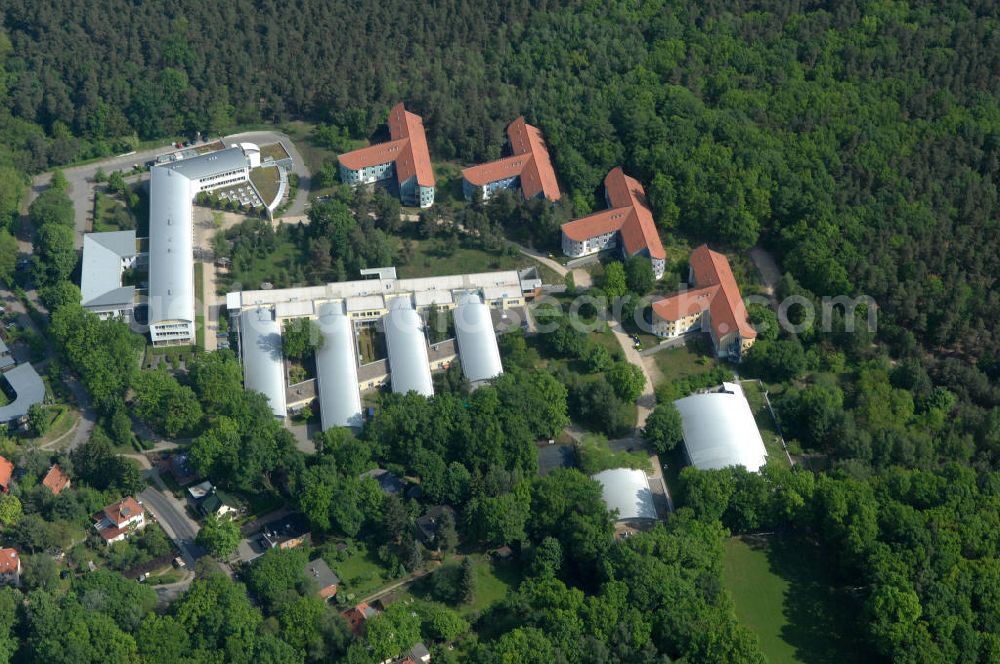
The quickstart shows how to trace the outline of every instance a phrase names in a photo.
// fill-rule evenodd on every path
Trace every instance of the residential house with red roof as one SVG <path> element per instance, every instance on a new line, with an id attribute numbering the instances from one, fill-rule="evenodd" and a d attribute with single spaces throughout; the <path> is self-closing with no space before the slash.
<path id="1" fill-rule="evenodd" d="M 7 493 L 9 492 L 11 482 L 14 468 L 14 464 L 1 455 L 0 457 L 0 492 Z"/>
<path id="2" fill-rule="evenodd" d="M 12 548 L 4 548 L 0 550 L 0 584 L 5 585 L 19 585 L 21 569 L 21 563 L 18 551 Z"/>
<path id="3" fill-rule="evenodd" d="M 471 200 L 477 190 L 481 191 L 483 200 L 487 200 L 497 191 L 503 189 L 519 190 L 524 199 L 543 198 L 556 202 L 561 196 L 555 174 L 543 136 L 538 128 L 527 124 L 523 116 L 513 121 L 506 129 L 510 145 L 510 156 L 486 163 L 463 169 L 463 191 L 466 199 Z"/>
<path id="4" fill-rule="evenodd" d="M 425 208 L 434 205 L 435 181 L 423 124 L 421 117 L 406 110 L 402 102 L 390 109 L 388 120 L 390 138 L 388 142 L 376 144 L 343 154 L 338 157 L 341 180 L 351 186 L 374 183 L 395 178 L 402 204 Z"/>
<path id="5" fill-rule="evenodd" d="M 42 481 L 42 485 L 49 489 L 53 495 L 58 495 L 63 489 L 67 488 L 71 485 L 71 481 L 69 477 L 61 468 L 58 464 L 54 464 L 49 470 Z"/>
<path id="6" fill-rule="evenodd" d="M 691 288 L 652 303 L 653 321 L 653 331 L 657 336 L 666 338 L 675 337 L 691 331 L 700 330 L 709 332 L 718 357 L 727 357 L 737 360 L 754 344 L 757 334 L 749 321 L 739 288 L 728 261 L 723 254 L 710 250 L 707 245 L 702 245 L 693 251 L 689 260 L 689 280 Z"/>
<path id="7" fill-rule="evenodd" d="M 129 496 L 104 508 L 103 510 L 92 517 L 95 528 L 107 544 L 125 540 L 135 531 L 144 528 L 146 524 L 144 509 L 133 497 Z"/>
<path id="8" fill-rule="evenodd" d="M 363 602 L 341 613 L 341 615 L 347 620 L 350 630 L 357 636 L 362 637 L 365 632 L 366 621 L 379 614 L 379 610 Z"/>
<path id="9" fill-rule="evenodd" d="M 625 257 L 641 255 L 651 258 L 655 279 L 662 279 L 665 269 L 665 253 L 642 185 L 636 180 L 626 175 L 619 166 L 609 172 L 604 181 L 608 209 L 562 224 L 562 250 L 565 255 L 573 257 L 584 256 L 619 247 Z"/>

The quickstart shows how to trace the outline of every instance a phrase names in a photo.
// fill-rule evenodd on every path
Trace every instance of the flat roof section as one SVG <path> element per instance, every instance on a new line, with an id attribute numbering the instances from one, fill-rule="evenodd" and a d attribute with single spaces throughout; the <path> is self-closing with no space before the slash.
<path id="1" fill-rule="evenodd" d="M 414 309 L 408 297 L 399 297 L 389 302 L 389 310 L 383 321 L 389 361 L 391 382 L 393 392 L 402 393 L 413 391 L 428 397 L 433 396 L 433 386 L 429 364 L 427 343 L 423 330 L 423 321 Z"/>
<path id="2" fill-rule="evenodd" d="M 468 293 L 460 296 L 453 317 L 461 367 L 466 378 L 473 384 L 485 382 L 503 373 L 503 369 L 490 311 L 478 294 Z"/>
<path id="3" fill-rule="evenodd" d="M 325 303 L 319 307 L 318 325 L 324 341 L 316 353 L 316 364 L 321 423 L 323 431 L 336 426 L 357 427 L 362 426 L 362 411 L 358 383 L 357 363 L 352 322 L 346 314 L 342 303 Z"/>
<path id="4" fill-rule="evenodd" d="M 16 396 L 12 402 L 0 408 L 0 422 L 7 422 L 21 417 L 27 414 L 29 409 L 32 405 L 42 403 L 45 396 L 45 387 L 41 378 L 30 363 L 22 363 L 3 374 Z"/>
<path id="5" fill-rule="evenodd" d="M 243 359 L 246 389 L 263 393 L 269 400 L 273 414 L 280 418 L 286 417 L 286 395 L 281 330 L 280 324 L 275 320 L 274 313 L 269 307 L 258 307 L 241 312 L 240 318 L 241 352 Z"/>

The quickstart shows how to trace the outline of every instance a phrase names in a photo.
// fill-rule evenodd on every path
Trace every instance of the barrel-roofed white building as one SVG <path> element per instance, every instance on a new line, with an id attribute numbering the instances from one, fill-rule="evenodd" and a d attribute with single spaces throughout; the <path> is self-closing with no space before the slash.
<path id="1" fill-rule="evenodd" d="M 457 304 L 453 312 L 453 318 L 460 362 L 464 374 L 473 386 L 490 380 L 503 373 L 503 369 L 490 310 L 477 293 L 464 293 L 457 298 Z"/>
<path id="2" fill-rule="evenodd" d="M 151 341 L 156 345 L 192 343 L 195 338 L 195 318 L 196 296 L 194 287 L 193 228 L 192 200 L 199 193 L 249 180 L 250 161 L 242 147 L 233 147 L 189 158 L 175 160 L 152 166 L 150 170 L 149 271 L 149 321 Z"/>
<path id="3" fill-rule="evenodd" d="M 433 386 L 428 356 L 426 338 L 423 331 L 423 321 L 412 305 L 409 297 L 397 297 L 388 303 L 388 312 L 383 319 L 384 330 L 390 370 L 392 392 L 405 394 L 411 390 L 428 397 L 433 396 Z"/>
<path id="4" fill-rule="evenodd" d="M 244 369 L 244 380 L 246 389 L 263 393 L 268 398 L 272 411 L 276 417 L 286 418 L 286 384 L 283 361 L 281 327 L 270 307 L 258 307 L 244 310 L 240 316 L 239 325 L 241 342 L 240 347 Z"/>
<path id="5" fill-rule="evenodd" d="M 362 424 L 362 412 L 359 389 L 353 325 L 345 310 L 344 302 L 329 302 L 319 305 L 317 322 L 323 342 L 316 352 L 317 384 L 322 430 L 338 426 L 359 428 Z"/>
<path id="6" fill-rule="evenodd" d="M 655 520 L 657 516 L 652 495 L 645 472 L 641 470 L 624 468 L 606 470 L 596 474 L 591 478 L 601 483 L 603 499 L 609 511 L 617 511 L 617 522 L 630 522 Z"/>
<path id="7" fill-rule="evenodd" d="M 674 402 L 681 416 L 685 450 L 692 466 L 705 470 L 719 469 L 733 466 L 742 466 L 755 473 L 767 462 L 767 453 L 750 407 L 739 385 L 735 383 L 723 383 L 719 390 L 685 397 Z"/>

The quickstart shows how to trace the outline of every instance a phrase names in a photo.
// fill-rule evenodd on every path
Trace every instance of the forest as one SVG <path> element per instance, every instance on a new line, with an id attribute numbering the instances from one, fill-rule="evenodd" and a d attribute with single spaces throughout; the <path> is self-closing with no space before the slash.
<path id="1" fill-rule="evenodd" d="M 870 651 L 891 662 L 991 662 L 1000 659 L 998 552 L 1000 545 L 1000 349 L 994 333 L 1000 324 L 1000 228 L 996 179 L 1000 166 L 1000 4 L 985 2 L 604 2 L 455 1 L 427 4 L 254 1 L 152 3 L 4 0 L 0 102 L 0 216 L 8 227 L 18 212 L 28 176 L 59 165 L 134 149 L 142 141 L 308 118 L 333 136 L 376 140 L 389 106 L 400 100 L 423 116 L 434 160 L 472 163 L 500 156 L 506 123 L 521 113 L 544 131 L 566 200 L 554 211 L 498 202 L 462 211 L 464 226 L 479 229 L 484 246 L 503 233 L 542 247 L 550 243 L 557 221 L 603 208 L 601 180 L 617 164 L 644 183 L 660 230 L 736 252 L 761 243 L 786 269 L 779 296 L 870 295 L 878 304 L 878 331 L 874 335 L 815 329 L 762 335 L 740 371 L 785 387 L 776 403 L 789 438 L 831 460 L 829 472 L 684 472 L 677 514 L 667 525 L 613 547 L 594 483 L 572 470 L 537 479 L 530 445 L 572 418 L 618 429 L 612 408 L 632 393 L 627 374 L 613 379 L 616 363 L 567 331 L 532 346 L 513 335 L 501 343 L 509 376 L 470 397 L 456 384 L 429 401 L 390 397 L 359 438 L 331 436 L 317 455 L 303 456 L 256 396 L 242 394 L 239 365 L 225 353 L 197 360 L 182 383 L 161 372 L 139 375 L 125 328 L 83 314 L 69 277 L 75 266 L 66 196 L 59 183 L 32 206 L 37 273 L 63 362 L 80 374 L 103 417 L 91 463 L 77 457 L 82 497 L 52 503 L 24 500 L 27 524 L 80 520 L 86 509 L 135 489 L 138 479 L 106 450 L 131 440 L 126 400 L 160 432 L 193 436 L 194 464 L 226 488 L 280 494 L 306 513 L 316 532 L 350 537 L 375 530 L 382 562 L 403 569 L 413 562 L 412 538 L 398 526 L 418 508 L 380 499 L 356 472 L 380 462 L 423 480 L 426 504 L 443 499 L 457 506 L 459 532 L 480 547 L 513 544 L 525 562 L 525 581 L 471 627 L 460 653 L 482 662 L 667 662 L 764 661 L 753 636 L 737 620 L 719 580 L 724 535 L 776 530 L 822 544 L 840 582 L 859 589 L 859 614 Z M 240 587 L 214 574 L 206 574 L 162 616 L 109 576 L 75 583 L 58 599 L 34 582 L 29 611 L 0 593 L 0 652 L 30 661 L 178 661 L 184 647 L 191 661 L 366 661 L 360 645 L 287 592 L 297 583 L 244 579 L 262 603 L 253 607 Z M 282 230 L 311 261 L 276 282 L 330 279 L 407 252 L 395 238 L 393 201 L 338 196 L 313 210 L 311 227 Z M 243 268 L 266 256 L 276 237 L 267 225 L 246 225 L 228 233 L 234 265 Z M 677 445 L 666 401 L 694 387 L 690 382 L 658 390 L 659 412 L 645 436 L 665 452 Z M 534 355 L 578 361 L 609 376 L 584 384 L 566 375 L 529 371 Z M 33 551 L 60 543 L 59 527 L 24 528 L 22 546 Z M 393 613 L 384 632 L 441 634 Z M 426 235 L 439 231 L 431 212 Z"/>

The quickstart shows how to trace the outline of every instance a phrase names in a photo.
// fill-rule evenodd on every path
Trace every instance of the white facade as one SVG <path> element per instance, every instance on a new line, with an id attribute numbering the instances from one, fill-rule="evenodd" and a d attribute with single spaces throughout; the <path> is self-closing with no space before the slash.
<path id="1" fill-rule="evenodd" d="M 574 240 L 563 232 L 562 237 L 562 249 L 564 254 L 571 257 L 579 257 L 593 254 L 602 251 L 616 247 L 618 243 L 618 231 L 611 231 L 580 241 Z"/>
<path id="2" fill-rule="evenodd" d="M 194 292 L 193 260 L 193 221 L 192 200 L 198 193 L 249 181 L 250 160 L 242 147 L 234 147 L 186 159 L 181 159 L 153 166 L 150 171 L 150 192 L 149 323 L 151 339 L 154 345 L 189 344 L 195 341 L 195 316 L 196 298 L 201 295 Z"/>
<path id="3" fill-rule="evenodd" d="M 742 466 L 755 473 L 767 463 L 767 454 L 752 412 L 740 386 L 734 383 L 723 383 L 722 387 L 716 391 L 688 396 L 674 402 L 681 416 L 685 450 L 692 466 L 705 470 L 720 469 L 732 466 Z"/>

